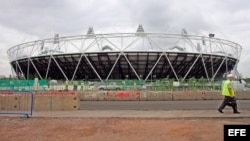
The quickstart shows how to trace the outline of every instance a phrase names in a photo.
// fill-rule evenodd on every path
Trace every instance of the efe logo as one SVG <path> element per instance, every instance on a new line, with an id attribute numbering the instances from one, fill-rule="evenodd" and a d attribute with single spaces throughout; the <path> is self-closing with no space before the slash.
<path id="1" fill-rule="evenodd" d="M 228 129 L 228 136 L 246 136 L 246 129 Z"/>
<path id="2" fill-rule="evenodd" d="M 250 130 L 250 125 L 224 125 L 224 141 L 230 141 L 234 139 L 235 140 L 245 141 L 249 141 L 250 133 L 249 134 Z"/>

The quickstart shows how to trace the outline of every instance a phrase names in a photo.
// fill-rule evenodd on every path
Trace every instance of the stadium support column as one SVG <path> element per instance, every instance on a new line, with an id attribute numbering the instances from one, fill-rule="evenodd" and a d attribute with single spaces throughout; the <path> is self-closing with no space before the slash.
<path id="1" fill-rule="evenodd" d="M 74 78 L 80 64 L 81 60 L 83 56 L 83 54 L 81 54 L 80 58 L 74 71 L 73 75 L 71 79 L 72 82 Z"/>
<path id="2" fill-rule="evenodd" d="M 103 82 L 102 78 L 100 76 L 90 61 L 86 55 L 87 54 L 83 54 L 83 55 L 93 70 L 98 77 L 101 82 Z"/>
<path id="3" fill-rule="evenodd" d="M 165 53 L 162 53 L 154 65 L 153 68 L 152 68 L 144 81 L 144 83 L 145 83 L 150 75 L 151 75 L 151 83 L 152 81 L 152 73 L 156 66 L 159 62 L 162 57 Z"/>
<path id="4" fill-rule="evenodd" d="M 212 71 L 211 72 L 212 74 L 211 81 L 213 89 L 214 91 L 214 78 L 213 80 L 214 75 L 213 62 L 212 53 L 211 42 L 211 38 L 215 37 L 214 36 L 214 34 L 210 33 L 209 35 L 210 49 L 210 55 L 211 63 L 211 67 Z"/>
<path id="5" fill-rule="evenodd" d="M 32 58 L 27 59 L 30 61 L 36 71 L 36 72 L 41 80 L 42 79 L 43 79 L 39 72 L 37 68 L 31 59 Z"/>
<path id="6" fill-rule="evenodd" d="M 106 79 L 107 80 L 108 80 L 115 67 L 117 63 L 120 58 L 120 57 L 122 54 L 123 53 L 119 53 L 119 55 L 116 60 L 113 66 L 112 67 L 112 68 L 109 73 Z"/>
<path id="7" fill-rule="evenodd" d="M 185 80 L 187 76 L 192 69 L 195 64 L 198 60 L 201 55 L 202 54 L 199 54 L 196 59 L 193 63 L 192 65 L 187 72 L 184 77 L 183 80 Z"/>
<path id="8" fill-rule="evenodd" d="M 125 55 L 123 51 L 122 54 L 128 63 L 135 74 L 137 76 L 138 80 L 141 80 L 137 73 L 130 62 L 126 55 Z"/>
<path id="9" fill-rule="evenodd" d="M 217 69 L 214 75 L 214 77 L 212 77 L 213 82 L 214 80 L 214 79 L 217 74 L 221 68 L 221 67 L 225 61 L 227 59 L 225 58 L 224 58 Z"/>
<path id="10" fill-rule="evenodd" d="M 169 58 L 167 54 L 165 53 L 166 58 L 175 76 L 178 81 L 179 81 L 179 79 L 176 72 L 173 67 Z"/>

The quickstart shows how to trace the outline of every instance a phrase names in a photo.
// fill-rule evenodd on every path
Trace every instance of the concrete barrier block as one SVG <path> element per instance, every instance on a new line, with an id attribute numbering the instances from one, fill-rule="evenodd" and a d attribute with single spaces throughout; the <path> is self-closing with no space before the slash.
<path id="1" fill-rule="evenodd" d="M 158 101 L 172 100 L 172 96 L 171 92 L 167 91 L 151 91 L 147 93 L 147 100 Z"/>
<path id="2" fill-rule="evenodd" d="M 20 95 L 19 110 L 26 111 L 32 110 L 31 109 L 31 103 L 32 97 L 31 99 L 31 94 L 22 94 Z"/>
<path id="3" fill-rule="evenodd" d="M 60 96 L 61 98 L 61 102 L 63 103 L 57 102 L 62 105 L 60 106 L 62 107 L 59 107 L 60 105 L 58 107 L 54 107 L 57 105 L 54 105 L 52 110 L 60 110 L 69 111 L 81 109 L 80 108 L 79 98 L 76 96 Z M 55 96 L 54 98 L 56 98 Z M 58 100 L 60 100 L 59 98 Z"/>
<path id="4" fill-rule="evenodd" d="M 101 93 L 98 91 L 89 91 L 85 90 L 87 91 L 82 91 L 78 93 L 80 101 L 91 101 L 102 100 L 100 99 L 104 100 L 104 94 L 99 94 Z M 100 92 L 102 93 L 103 93 L 105 92 Z"/>
<path id="5" fill-rule="evenodd" d="M 64 109 L 64 102 L 65 96 L 52 96 L 51 99 L 51 104 L 50 102 L 51 106 L 51 110 L 56 111 L 63 111 Z"/>
<path id="6" fill-rule="evenodd" d="M 18 95 L 12 95 L 14 96 L 10 96 L 9 101 L 9 105 L 8 110 L 18 110 L 19 108 L 20 96 Z"/>
<path id="7" fill-rule="evenodd" d="M 107 91 L 105 95 L 105 99 L 108 100 L 116 100 L 120 101 L 119 100 L 121 101 L 126 100 L 124 101 L 133 100 L 140 100 L 140 91 Z"/>
<path id="8" fill-rule="evenodd" d="M 205 92 L 205 99 L 208 100 L 220 100 L 224 99 L 224 96 L 222 96 L 221 92 L 211 91 L 207 91 L 209 92 Z"/>
<path id="9" fill-rule="evenodd" d="M 41 95 L 35 95 L 34 102 L 34 110 L 37 111 L 61 111 L 72 110 L 76 110 L 80 109 L 80 104 L 79 99 L 77 95 L 73 95 L 69 94 L 67 96 L 64 92 L 63 95 L 60 95 L 60 93 L 56 93 L 59 95 L 54 95 L 50 96 L 47 92 L 47 94 Z"/>
<path id="10" fill-rule="evenodd" d="M 81 92 L 77 92 L 77 94 L 79 98 L 80 101 L 84 101 L 84 91 L 79 91 Z"/>
<path id="11" fill-rule="evenodd" d="M 52 110 L 52 103 L 51 105 L 52 101 L 52 96 L 51 96 L 35 95 L 34 100 L 34 111 L 47 111 Z"/>
<path id="12" fill-rule="evenodd" d="M 105 92 L 101 91 L 97 93 L 97 99 L 98 101 L 102 101 L 106 100 L 105 97 Z"/>
<path id="13" fill-rule="evenodd" d="M 114 95 L 115 94 L 111 91 L 105 91 L 105 100 L 110 101 L 115 100 Z"/>
<path id="14" fill-rule="evenodd" d="M 174 92 L 172 93 L 173 99 L 174 100 L 203 100 L 205 99 L 205 95 L 201 92 L 193 91 L 184 91 L 180 92 Z"/>
<path id="15" fill-rule="evenodd" d="M 147 99 L 147 95 L 148 91 L 141 91 L 140 94 L 140 100 L 142 101 L 146 101 Z"/>
<path id="16" fill-rule="evenodd" d="M 19 103 L 20 99 L 19 95 L 1 95 L 0 98 L 0 110 L 3 111 L 9 111 L 18 110 L 19 108 Z"/>
<path id="17" fill-rule="evenodd" d="M 155 92 L 151 91 L 149 92 L 147 92 L 146 95 L 146 100 L 149 101 L 155 101 L 159 100 L 159 92 Z"/>
<path id="18" fill-rule="evenodd" d="M 189 92 L 191 97 L 192 98 L 194 99 L 192 100 L 205 100 L 206 98 L 205 92 L 203 91 L 199 91 L 201 90 L 197 91 L 193 91 Z M 184 92 L 185 94 L 185 91 Z"/>
<path id="19" fill-rule="evenodd" d="M 0 95 L 0 111 L 5 109 L 4 106 L 6 104 L 4 104 L 6 100 L 5 99 L 3 95 Z"/>
<path id="20" fill-rule="evenodd" d="M 160 97 L 160 99 L 165 101 L 169 101 L 173 100 L 172 93 L 168 91 L 162 91 Z"/>
<path id="21" fill-rule="evenodd" d="M 250 92 L 248 91 L 237 91 L 239 92 L 235 92 L 237 93 L 235 94 L 237 99 L 242 100 L 250 100 Z"/>
<path id="22" fill-rule="evenodd" d="M 133 90 L 132 97 L 131 95 L 130 100 L 132 100 L 136 101 L 140 100 L 141 95 L 141 91 L 135 90 L 134 92 Z"/>
<path id="23" fill-rule="evenodd" d="M 174 100 L 190 100 L 191 98 L 190 99 L 190 94 L 186 93 L 178 92 L 172 92 L 173 101 Z"/>
<path id="24" fill-rule="evenodd" d="M 95 92 L 88 91 L 84 91 L 83 94 L 83 99 L 86 100 L 97 100 L 97 93 Z"/>

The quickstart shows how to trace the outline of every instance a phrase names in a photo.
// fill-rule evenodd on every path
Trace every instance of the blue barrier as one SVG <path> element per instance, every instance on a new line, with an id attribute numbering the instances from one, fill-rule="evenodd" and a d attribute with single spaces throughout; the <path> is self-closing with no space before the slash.
<path id="1" fill-rule="evenodd" d="M 20 115 L 23 115 L 23 118 L 29 118 L 31 115 L 32 117 L 34 98 L 34 94 L 30 91 L 7 91 L 1 90 L 0 93 L 0 114 Z"/>

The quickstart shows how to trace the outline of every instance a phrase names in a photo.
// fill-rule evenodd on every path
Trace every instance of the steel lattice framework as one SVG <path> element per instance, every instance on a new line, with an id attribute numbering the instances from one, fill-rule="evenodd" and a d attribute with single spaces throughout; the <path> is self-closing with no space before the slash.
<path id="1" fill-rule="evenodd" d="M 86 79 L 91 80 L 126 79 L 137 79 L 146 81 L 150 78 L 159 79 L 169 77 L 177 80 L 190 78 L 192 77 L 199 78 L 203 77 L 210 81 L 218 78 L 222 78 L 224 74 L 233 70 L 237 73 L 237 66 L 241 54 L 242 48 L 239 44 L 226 40 L 210 37 L 191 35 L 186 34 L 185 30 L 180 34 L 146 33 L 140 25 L 136 33 L 121 33 L 95 34 L 91 27 L 86 35 L 61 37 L 57 34 L 54 38 L 34 41 L 20 44 L 9 49 L 7 53 L 13 70 L 17 74 L 23 74 L 27 80 L 32 75 L 36 75 L 41 79 L 45 79 L 49 78 L 53 79 L 74 80 Z"/>

